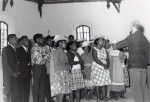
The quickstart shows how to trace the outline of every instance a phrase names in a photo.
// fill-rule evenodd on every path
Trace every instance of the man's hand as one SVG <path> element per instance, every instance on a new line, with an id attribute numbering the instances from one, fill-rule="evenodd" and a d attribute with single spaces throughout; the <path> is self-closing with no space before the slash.
<path id="1" fill-rule="evenodd" d="M 14 78 L 18 78 L 18 76 L 22 73 L 20 72 L 16 72 L 18 73 L 14 73 L 13 76 Z"/>
<path id="2" fill-rule="evenodd" d="M 109 67 L 105 65 L 104 64 L 104 68 L 106 71 Z"/>

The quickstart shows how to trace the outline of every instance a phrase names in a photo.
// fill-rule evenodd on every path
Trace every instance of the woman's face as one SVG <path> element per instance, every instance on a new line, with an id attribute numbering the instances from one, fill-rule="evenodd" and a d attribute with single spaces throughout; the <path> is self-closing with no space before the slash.
<path id="1" fill-rule="evenodd" d="M 76 43 L 73 43 L 71 46 L 71 50 L 76 51 L 77 51 L 77 47 Z"/>
<path id="2" fill-rule="evenodd" d="M 89 46 L 87 46 L 82 49 L 86 52 L 89 52 Z"/>
<path id="3" fill-rule="evenodd" d="M 60 44 L 63 49 L 66 49 L 66 41 L 61 41 Z"/>

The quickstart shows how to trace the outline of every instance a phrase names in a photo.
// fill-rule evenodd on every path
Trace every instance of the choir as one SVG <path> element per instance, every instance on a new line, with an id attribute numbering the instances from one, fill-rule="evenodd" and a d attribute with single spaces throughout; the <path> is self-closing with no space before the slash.
<path id="1" fill-rule="evenodd" d="M 148 90 L 146 90 L 146 67 L 148 56 L 146 51 L 148 43 L 146 42 L 142 27 L 138 22 L 133 22 L 133 28 L 130 34 L 126 39 L 115 44 L 111 44 L 108 39 L 101 36 L 97 37 L 91 41 L 79 41 L 75 40 L 73 35 L 71 35 L 67 38 L 61 35 L 57 36 L 48 36 L 44 38 L 42 34 L 38 33 L 33 36 L 34 43 L 29 40 L 27 36 L 23 36 L 18 40 L 16 34 L 9 34 L 8 39 L 9 45 L 4 48 L 2 52 L 3 79 L 4 85 L 4 102 L 29 102 L 29 97 L 31 93 L 29 89 L 32 89 L 33 102 L 45 102 L 45 98 L 49 102 L 80 102 L 80 100 L 84 98 L 87 100 L 94 99 L 98 102 L 102 100 L 106 101 L 112 98 L 113 99 L 119 100 L 119 98 L 125 98 L 126 87 L 130 87 L 130 80 L 135 102 L 150 102 L 145 100 L 147 95 L 145 95 Z M 131 75 L 131 81 L 130 79 L 129 75 Z"/>

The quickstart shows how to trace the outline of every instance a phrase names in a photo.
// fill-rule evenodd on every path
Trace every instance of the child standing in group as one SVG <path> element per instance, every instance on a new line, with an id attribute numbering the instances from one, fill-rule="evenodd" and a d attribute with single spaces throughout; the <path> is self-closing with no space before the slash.
<path id="1" fill-rule="evenodd" d="M 84 52 L 85 53 L 81 54 L 81 57 L 84 63 L 84 70 L 85 80 L 85 84 L 86 88 L 85 89 L 86 99 L 91 99 L 92 97 L 92 93 L 93 87 L 92 82 L 90 78 L 91 74 L 91 67 L 93 59 L 92 55 L 91 46 L 90 48 L 90 43 L 88 42 L 83 42 L 81 48 L 82 46 L 82 48 Z"/>
<path id="2" fill-rule="evenodd" d="M 80 102 L 80 90 L 84 88 L 85 86 L 85 84 L 83 78 L 83 73 L 84 67 L 83 62 L 80 56 L 77 52 L 77 45 L 75 41 L 72 41 L 68 43 L 69 45 L 68 44 L 69 48 L 69 52 L 68 50 L 67 55 L 69 64 L 71 67 L 70 71 L 71 77 L 71 83 L 70 88 L 71 86 L 72 94 L 71 93 L 72 100 L 70 101 L 74 102 L 75 97 L 74 99 L 73 94 L 75 94 L 76 98 L 76 102 Z"/>

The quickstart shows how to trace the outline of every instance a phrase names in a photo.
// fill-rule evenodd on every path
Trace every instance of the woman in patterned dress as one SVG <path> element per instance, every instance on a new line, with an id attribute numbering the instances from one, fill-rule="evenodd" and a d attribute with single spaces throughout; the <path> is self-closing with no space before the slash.
<path id="1" fill-rule="evenodd" d="M 56 96 L 56 101 L 59 102 L 63 102 L 64 95 L 70 93 L 70 83 L 69 70 L 68 72 L 69 68 L 68 59 L 65 51 L 66 45 L 66 41 L 63 39 L 61 39 L 57 41 L 58 48 L 53 52 L 52 51 L 50 70 L 51 73 L 50 74 L 51 78 L 50 76 L 51 86 L 51 94 L 52 96 Z"/>
<path id="2" fill-rule="evenodd" d="M 124 80 L 125 82 L 124 78 L 125 80 L 124 76 L 123 69 L 125 66 L 124 61 L 126 56 L 125 55 L 125 54 L 118 50 L 111 50 L 109 54 L 110 54 L 110 68 L 111 78 L 112 84 L 110 90 L 116 100 L 118 100 L 120 96 L 121 93 L 125 91 L 125 85 Z"/>
<path id="3" fill-rule="evenodd" d="M 80 56 L 77 52 L 77 45 L 75 41 L 72 41 L 68 43 L 69 45 L 68 44 L 69 48 L 69 52 L 68 50 L 67 55 L 69 64 L 71 67 L 70 74 L 71 72 L 71 86 L 70 84 L 72 91 L 72 95 L 71 93 L 72 101 L 73 102 L 74 102 L 74 98 L 73 95 L 75 92 L 76 98 L 76 102 L 80 102 L 80 89 L 83 89 L 85 86 L 83 78 L 83 72 L 82 74 L 83 70 L 84 66 L 83 67 L 83 62 Z"/>
<path id="4" fill-rule="evenodd" d="M 92 63 L 91 74 L 91 79 L 93 83 L 96 88 L 97 96 L 97 101 L 99 101 L 99 98 L 100 100 L 102 93 L 100 96 L 99 92 L 100 88 L 102 91 L 102 86 L 110 85 L 111 83 L 109 69 L 108 71 L 109 65 L 109 61 L 108 54 L 106 50 L 103 46 L 104 46 L 104 39 L 100 37 L 100 38 L 95 39 L 94 43 L 95 45 L 92 51 L 92 55 L 94 60 Z"/>

